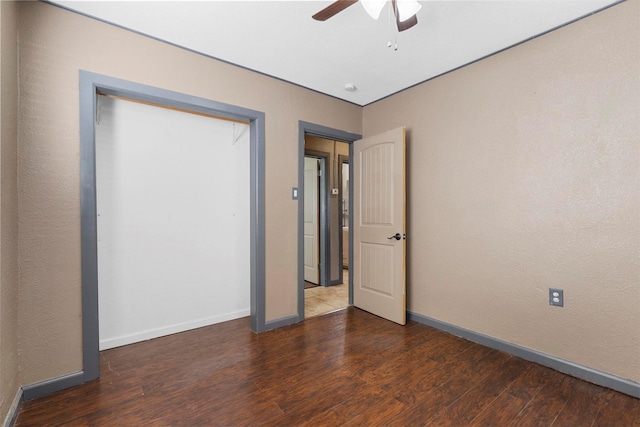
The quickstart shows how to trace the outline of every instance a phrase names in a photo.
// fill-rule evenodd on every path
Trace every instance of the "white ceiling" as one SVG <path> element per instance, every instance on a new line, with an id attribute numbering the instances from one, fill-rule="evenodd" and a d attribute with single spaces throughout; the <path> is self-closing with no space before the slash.
<path id="1" fill-rule="evenodd" d="M 50 2 L 79 12 L 185 48 L 312 89 L 360 105 L 365 105 L 533 37 L 615 3 L 620 0 L 475 0 L 423 1 L 416 26 L 400 34 L 389 21 L 386 7 L 378 22 L 369 17 L 360 4 L 355 4 L 325 22 L 315 21 L 310 17 L 333 1 L 64 1 L 56 0 Z M 347 92 L 344 88 L 348 82 L 358 87 L 355 92 Z M 398 51 L 387 47 L 387 41 L 397 41 Z"/>

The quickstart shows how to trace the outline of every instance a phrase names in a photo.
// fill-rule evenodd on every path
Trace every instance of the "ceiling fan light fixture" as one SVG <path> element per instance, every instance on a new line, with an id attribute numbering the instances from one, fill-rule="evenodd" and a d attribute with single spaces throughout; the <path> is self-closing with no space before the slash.
<path id="1" fill-rule="evenodd" d="M 367 13 L 371 17 L 376 20 L 378 19 L 384 6 L 387 2 L 387 0 L 360 0 L 360 2 Z"/>
<path id="2" fill-rule="evenodd" d="M 398 13 L 398 18 L 401 22 L 405 21 L 415 15 L 423 6 L 416 0 L 396 0 L 397 7 Z"/>

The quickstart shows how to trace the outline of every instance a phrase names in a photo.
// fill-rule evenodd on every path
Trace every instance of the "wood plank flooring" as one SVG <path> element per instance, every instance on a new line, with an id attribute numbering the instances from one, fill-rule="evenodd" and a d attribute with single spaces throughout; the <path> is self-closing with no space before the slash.
<path id="1" fill-rule="evenodd" d="M 101 352 L 101 379 L 22 404 L 16 426 L 342 426 L 422 426 L 623 426 L 640 427 L 640 400 L 565 375 L 414 322 L 399 326 L 354 308 L 350 308 L 259 335 L 252 333 L 246 318 Z"/>

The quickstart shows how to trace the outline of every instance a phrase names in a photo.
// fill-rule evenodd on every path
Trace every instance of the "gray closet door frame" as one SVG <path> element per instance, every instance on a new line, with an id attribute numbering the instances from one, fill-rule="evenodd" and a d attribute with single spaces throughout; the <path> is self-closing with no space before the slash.
<path id="1" fill-rule="evenodd" d="M 265 113 L 167 90 L 80 70 L 79 76 L 80 102 L 80 145 L 81 253 L 83 365 L 83 370 L 23 388 L 23 399 L 31 399 L 99 378 L 100 374 L 99 351 L 98 286 L 96 196 L 95 127 L 97 112 L 97 98 L 99 94 L 115 96 L 165 107 L 210 115 L 226 119 L 248 122 L 250 127 L 250 322 L 253 332 L 265 331 L 265 191 L 264 187 L 265 165 Z"/>

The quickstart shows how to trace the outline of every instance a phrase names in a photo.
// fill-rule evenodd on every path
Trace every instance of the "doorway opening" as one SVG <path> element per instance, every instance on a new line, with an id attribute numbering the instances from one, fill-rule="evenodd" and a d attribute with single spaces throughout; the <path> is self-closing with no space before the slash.
<path id="1" fill-rule="evenodd" d="M 301 122 L 300 137 L 299 198 L 299 269 L 299 320 L 345 308 L 353 302 L 349 265 L 351 251 L 349 242 L 351 238 L 349 231 L 351 219 L 350 214 L 352 202 L 349 197 L 351 181 L 349 163 L 350 159 L 351 143 L 360 138 L 360 136 Z M 310 283 L 307 275 L 312 264 L 312 252 L 317 247 L 320 252 L 319 272 L 320 280 L 317 284 Z M 318 212 L 318 244 L 314 244 L 309 232 L 315 229 L 311 222 Z M 324 163 L 324 170 L 320 170 L 314 178 L 313 159 L 320 164 Z M 313 201 L 317 201 L 317 210 L 314 206 Z"/>
<path id="2" fill-rule="evenodd" d="M 98 120 L 95 126 L 97 226 L 98 241 L 99 321 L 100 351 L 250 315 L 249 263 L 249 122 L 225 120 L 136 102 L 125 98 L 100 95 L 98 99 Z M 226 234 L 234 236 L 232 240 L 218 238 Z"/>
<path id="3" fill-rule="evenodd" d="M 265 163 L 265 117 L 264 113 L 162 89 L 84 71 L 80 71 L 80 145 L 81 219 L 82 305 L 83 371 L 48 383 L 35 390 L 29 390 L 29 396 L 42 395 L 98 378 L 100 370 L 99 349 L 97 231 L 96 194 L 96 150 L 95 137 L 97 114 L 97 100 L 99 95 L 116 96 L 180 111 L 187 111 L 219 118 L 244 121 L 249 124 L 249 232 L 250 240 L 249 244 L 250 328 L 257 333 L 268 329 L 265 320 L 265 192 L 264 185 Z"/>

